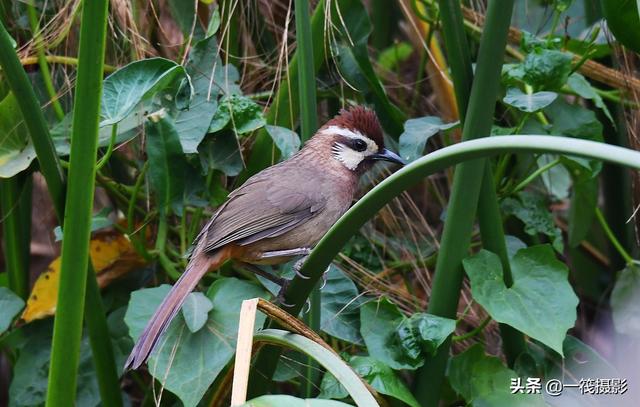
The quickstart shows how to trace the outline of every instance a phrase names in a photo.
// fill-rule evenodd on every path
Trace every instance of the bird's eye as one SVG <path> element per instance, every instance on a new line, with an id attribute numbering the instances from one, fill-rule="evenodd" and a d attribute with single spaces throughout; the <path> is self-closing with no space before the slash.
<path id="1" fill-rule="evenodd" d="M 353 149 L 360 152 L 365 151 L 367 148 L 367 143 L 363 140 L 359 139 L 355 139 L 353 142 Z"/>

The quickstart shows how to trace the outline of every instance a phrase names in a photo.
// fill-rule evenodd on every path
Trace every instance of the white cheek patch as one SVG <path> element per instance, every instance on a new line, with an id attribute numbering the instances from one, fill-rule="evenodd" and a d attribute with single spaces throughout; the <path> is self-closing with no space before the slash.
<path id="1" fill-rule="evenodd" d="M 351 170 L 355 170 L 358 166 L 366 157 L 365 152 L 359 152 L 352 149 L 340 143 L 336 143 L 332 149 L 333 157 L 339 161 L 346 167 Z"/>
<path id="2" fill-rule="evenodd" d="M 351 170 L 355 170 L 360 163 L 368 156 L 374 154 L 378 151 L 378 146 L 374 141 L 359 132 L 337 126 L 330 126 L 322 130 L 320 134 L 329 135 L 338 135 L 354 139 L 359 139 L 363 141 L 367 144 L 367 149 L 363 151 L 356 151 L 340 143 L 336 143 L 332 148 L 333 156 L 344 164 L 348 168 Z"/>

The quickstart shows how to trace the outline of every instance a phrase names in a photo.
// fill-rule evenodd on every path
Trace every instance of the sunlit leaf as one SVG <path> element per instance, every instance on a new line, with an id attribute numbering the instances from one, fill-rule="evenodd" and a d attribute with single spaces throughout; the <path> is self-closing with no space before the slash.
<path id="1" fill-rule="evenodd" d="M 98 233 L 90 242 L 89 252 L 93 267 L 97 275 L 98 284 L 101 288 L 106 286 L 119 277 L 143 266 L 145 262 L 137 253 L 128 239 L 120 233 L 114 232 Z M 21 320 L 28 322 L 54 315 L 57 303 L 60 272 L 61 258 L 59 257 L 50 263 L 46 270 L 37 279 L 28 298 L 26 307 L 21 316 Z"/>
<path id="2" fill-rule="evenodd" d="M 26 169 L 36 157 L 35 151 L 31 143 L 27 129 L 24 123 L 23 117 L 14 95 L 10 91 L 0 103 L 0 146 L 0 178 L 9 178 Z"/>
<path id="3" fill-rule="evenodd" d="M 552 103 L 557 98 L 558 94 L 554 92 L 542 91 L 529 94 L 523 92 L 518 88 L 509 88 L 506 95 L 503 99 L 504 103 L 514 107 L 522 111 L 532 113 L 540 110 Z"/>

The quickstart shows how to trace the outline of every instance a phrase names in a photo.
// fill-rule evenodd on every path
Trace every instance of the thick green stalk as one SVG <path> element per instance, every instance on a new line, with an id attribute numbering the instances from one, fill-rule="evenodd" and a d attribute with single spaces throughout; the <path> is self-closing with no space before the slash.
<path id="1" fill-rule="evenodd" d="M 106 36 L 108 0 L 84 0 L 82 7 L 82 11 L 78 69 L 74 105 L 68 186 L 64 220 L 59 291 L 53 337 L 46 405 L 50 407 L 75 405 L 78 364 L 87 278 L 87 266 L 89 262 L 89 246 L 91 221 L 94 192 L 100 105 Z"/>
<path id="2" fill-rule="evenodd" d="M 309 5 L 307 0 L 295 0 L 295 16 L 297 49 L 296 53 L 300 56 L 298 66 L 298 74 L 299 78 L 298 95 L 301 119 L 300 134 L 302 142 L 308 140 L 316 131 L 318 127 L 317 112 L 316 85 L 313 44 L 309 14 Z M 305 317 L 307 325 L 315 331 L 320 331 L 321 315 L 321 298 L 319 289 L 317 285 L 311 294 L 309 312 Z M 303 383 L 305 398 L 313 397 L 320 378 L 317 364 L 312 358 L 308 358 L 306 365 Z"/>
<path id="3" fill-rule="evenodd" d="M 19 60 L 11 45 L 8 34 L 2 25 L 0 25 L 0 63 L 7 74 L 7 80 L 17 98 L 19 106 L 24 117 L 30 118 L 26 123 L 40 166 L 40 170 L 46 180 L 48 189 L 58 220 L 62 222 L 65 205 L 65 183 L 61 166 L 51 139 L 45 119 L 29 81 Z M 99 291 L 92 266 L 88 262 L 87 296 L 90 300 L 86 302 L 85 311 L 85 317 L 89 332 L 90 340 L 102 401 L 105 406 L 120 406 L 122 402 L 111 342 L 109 336 L 104 334 L 108 329 Z"/>
<path id="4" fill-rule="evenodd" d="M 5 77 L 15 96 L 23 116 L 30 119 L 24 121 L 27 127 L 38 158 L 40 169 L 47 182 L 48 189 L 53 202 L 63 202 L 65 193 L 62 169 L 59 165 L 52 140 L 49 136 L 48 127 L 37 99 L 29 80 L 21 64 L 11 43 L 10 37 L 4 26 L 0 24 L 0 64 L 5 72 Z"/>
<path id="5" fill-rule="evenodd" d="M 481 186 L 483 190 L 480 202 L 482 211 L 480 219 L 483 239 L 486 248 L 497 252 L 501 257 L 503 265 L 508 267 L 500 214 L 497 205 L 492 175 L 484 161 L 478 160 L 461 164 L 456 170 L 435 272 L 428 312 L 455 319 L 463 276 L 462 259 L 467 256 L 476 210 L 479 202 Z M 492 0 L 488 6 L 486 24 L 481 40 L 475 76 L 471 90 L 463 128 L 463 139 L 467 140 L 475 136 L 489 136 L 500 82 L 500 74 L 513 6 L 513 0 L 500 1 Z M 416 384 L 416 396 L 422 405 L 435 406 L 438 402 L 449 353 L 450 341 L 446 342 L 433 358 L 428 359 L 418 373 Z M 514 342 L 505 348 L 509 353 L 516 352 L 519 347 L 516 334 L 507 330 L 507 339 Z M 452 19 L 447 23 L 456 24 L 448 29 L 463 32 L 461 18 Z M 443 0 L 442 5 L 452 8 L 451 15 L 458 15 L 460 6 L 456 1 L 445 5 Z M 508 268 L 504 275 L 510 280 Z M 446 8 L 440 8 L 444 18 Z M 493 241 L 497 235 L 502 242 Z M 457 97 L 463 92 L 456 90 Z"/>
<path id="6" fill-rule="evenodd" d="M 32 178 L 30 173 L 24 172 L 11 178 L 5 179 L 0 179 L 0 201 L 3 237 L 3 247 L 8 278 L 9 288 L 16 294 L 26 300 L 29 293 L 29 258 L 31 218 L 30 214 Z"/>
<path id="7" fill-rule="evenodd" d="M 297 49 L 290 61 L 286 76 L 280 84 L 275 97 L 271 104 L 266 118 L 268 123 L 281 126 L 292 128 L 298 115 L 300 104 L 296 99 L 299 94 L 299 67 L 301 57 Z M 259 130 L 247 163 L 247 169 L 239 176 L 239 182 L 242 182 L 252 175 L 273 164 L 278 159 L 278 153 L 271 138 L 264 130 Z M 312 48 L 314 75 L 319 69 L 322 64 L 325 49 L 324 45 L 325 0 L 318 3 L 311 18 L 310 27 L 312 43 L 318 45 Z"/>
<path id="8" fill-rule="evenodd" d="M 65 114 L 59 101 L 57 93 L 55 89 L 47 61 L 44 49 L 44 45 L 40 36 L 40 30 L 36 8 L 32 5 L 27 5 L 27 10 L 36 50 L 38 62 L 40 69 L 41 76 L 48 94 L 51 99 L 51 104 L 58 120 L 62 120 L 64 118 Z"/>

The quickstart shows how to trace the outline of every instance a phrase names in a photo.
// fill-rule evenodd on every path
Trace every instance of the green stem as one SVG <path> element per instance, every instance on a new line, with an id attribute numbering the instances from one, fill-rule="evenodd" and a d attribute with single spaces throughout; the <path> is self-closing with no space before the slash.
<path id="1" fill-rule="evenodd" d="M 500 256 L 503 267 L 505 283 L 512 283 L 501 218 L 490 167 L 482 159 L 462 164 L 456 168 L 449 205 L 436 266 L 428 312 L 442 317 L 455 318 L 463 277 L 462 259 L 467 256 L 476 210 L 478 208 L 481 233 L 484 247 Z M 462 44 L 456 39 L 464 36 L 464 26 L 459 2 L 451 0 L 441 0 L 440 5 L 445 41 L 449 58 L 461 117 L 465 117 L 463 123 L 463 141 L 476 136 L 486 136 L 490 133 L 499 86 L 499 79 L 513 4 L 513 0 L 489 2 L 485 27 L 482 34 L 475 76 L 471 86 L 471 62 L 466 42 Z M 422 405 L 433 406 L 438 404 L 449 353 L 450 339 L 439 348 L 435 356 L 427 360 L 423 368 L 419 370 L 416 382 L 416 396 Z M 511 363 L 524 346 L 523 337 L 505 326 L 503 338 L 504 350 Z"/>
<path id="2" fill-rule="evenodd" d="M 64 65 L 77 66 L 78 64 L 78 59 L 73 57 L 64 56 L 56 55 L 45 55 L 44 60 L 48 63 L 60 64 Z M 20 60 L 21 65 L 26 66 L 35 64 L 39 63 L 38 57 L 27 57 Z M 115 66 L 104 64 L 104 73 L 110 73 L 115 72 L 118 68 Z"/>
<path id="3" fill-rule="evenodd" d="M 96 165 L 96 171 L 99 171 L 108 161 L 111 156 L 116 142 L 117 132 L 117 123 L 112 125 L 112 130 L 109 144 L 107 150 L 102 158 L 98 162 Z"/>
<path id="4" fill-rule="evenodd" d="M 634 263 L 634 261 L 632 257 L 625 249 L 621 244 L 609 226 L 600 208 L 596 207 L 596 216 L 599 222 L 607 237 L 613 246 L 620 255 L 623 258 L 627 265 L 630 265 Z"/>
<path id="5" fill-rule="evenodd" d="M 89 242 L 94 193 L 100 105 L 105 48 L 108 1 L 104 0 L 83 1 L 80 33 L 79 60 L 74 104 L 68 187 L 64 219 L 59 291 L 54 326 L 46 405 L 50 407 L 75 405 L 75 400 L 82 324 L 87 288 L 87 266 L 89 262 Z M 101 392 L 104 405 L 119 405 L 121 402 L 119 388 L 113 395 L 113 391 Z M 94 358 L 107 355 L 96 355 L 100 350 L 94 348 Z M 91 311 L 103 313 L 100 309 Z"/>
<path id="6" fill-rule="evenodd" d="M 28 217 L 24 216 L 26 212 L 25 204 L 29 204 L 28 209 L 31 209 L 30 200 L 32 181 L 31 174 L 25 172 L 18 174 L 12 178 L 0 179 L 0 201 L 3 238 L 3 247 L 9 287 L 15 294 L 26 300 L 29 293 L 29 259 L 31 215 L 29 210 Z"/>
<path id="7" fill-rule="evenodd" d="M 491 320 L 491 317 L 486 317 L 481 323 L 481 324 L 476 327 L 472 330 L 462 335 L 456 336 L 452 336 L 452 340 L 453 342 L 466 340 L 472 338 L 484 330 L 484 329 L 488 324 Z"/>
<path id="8" fill-rule="evenodd" d="M 57 93 L 53 84 L 52 78 L 45 54 L 43 41 L 40 36 L 39 18 L 36 10 L 34 6 L 27 4 L 27 10 L 37 55 L 38 62 L 42 79 L 50 99 L 52 107 L 59 121 L 60 121 L 64 118 L 65 114 L 59 101 Z"/>
<path id="9" fill-rule="evenodd" d="M 523 189 L 530 183 L 543 173 L 549 170 L 555 166 L 561 163 L 560 157 L 559 159 L 554 160 L 539 168 L 531 174 L 525 179 L 516 186 L 511 193 L 515 194 Z"/>

